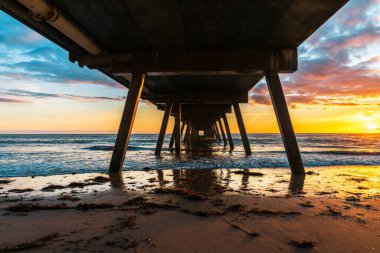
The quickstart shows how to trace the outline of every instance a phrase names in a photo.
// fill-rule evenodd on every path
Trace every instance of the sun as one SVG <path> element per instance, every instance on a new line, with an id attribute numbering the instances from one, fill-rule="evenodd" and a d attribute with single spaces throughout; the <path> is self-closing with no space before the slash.
<path id="1" fill-rule="evenodd" d="M 371 123 L 367 123 L 365 126 L 366 130 L 369 131 L 374 131 L 378 129 L 379 127 L 378 125 Z"/>

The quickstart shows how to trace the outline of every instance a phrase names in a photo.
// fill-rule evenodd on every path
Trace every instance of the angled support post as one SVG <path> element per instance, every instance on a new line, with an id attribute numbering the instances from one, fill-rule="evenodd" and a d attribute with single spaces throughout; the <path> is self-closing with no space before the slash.
<path id="1" fill-rule="evenodd" d="M 160 156 L 164 140 L 165 134 L 167 128 L 168 122 L 172 107 L 172 104 L 166 104 L 165 110 L 161 127 L 157 143 L 155 153 L 156 156 Z"/>
<path id="2" fill-rule="evenodd" d="M 224 146 L 228 145 L 227 144 L 227 142 L 225 134 L 222 123 L 219 117 L 217 121 L 218 122 L 221 133 L 223 140 Z"/>
<path id="3" fill-rule="evenodd" d="M 130 137 L 138 105 L 144 83 L 145 75 L 144 73 L 133 73 L 126 101 L 118 131 L 117 137 L 111 160 L 109 169 L 109 173 L 121 173 Z"/>
<path id="4" fill-rule="evenodd" d="M 251 149 L 249 143 L 248 138 L 244 124 L 239 104 L 235 103 L 233 105 L 237 121 L 240 133 L 246 154 L 249 155 L 251 154 Z"/>
<path id="5" fill-rule="evenodd" d="M 305 173 L 303 164 L 295 134 L 293 128 L 287 105 L 281 84 L 279 76 L 277 72 L 266 72 L 265 75 L 267 84 L 279 127 L 283 141 L 289 163 L 293 175 L 304 175 Z"/>
<path id="6" fill-rule="evenodd" d="M 218 142 L 222 141 L 221 140 L 221 137 L 217 122 L 218 121 L 215 121 L 214 126 L 215 129 L 217 134 Z"/>
<path id="7" fill-rule="evenodd" d="M 176 129 L 177 125 L 176 127 L 176 123 L 175 122 L 171 136 L 171 138 L 169 144 L 169 149 L 173 150 L 171 149 L 173 149 L 175 137 Z"/>
<path id="8" fill-rule="evenodd" d="M 175 116 L 175 134 L 174 136 L 175 140 L 175 152 L 178 156 L 181 152 L 181 133 L 183 129 L 181 129 L 181 103 L 180 105 L 179 103 L 175 105 L 177 108 Z"/>
<path id="9" fill-rule="evenodd" d="M 186 124 L 186 121 L 183 121 L 182 124 L 180 133 L 181 133 L 180 137 L 181 135 L 181 140 L 182 142 L 182 138 Z"/>
<path id="10" fill-rule="evenodd" d="M 223 113 L 223 120 L 226 130 L 228 140 L 230 148 L 230 150 L 233 150 L 234 148 L 233 140 L 232 137 L 229 126 L 227 118 L 225 113 Z"/>

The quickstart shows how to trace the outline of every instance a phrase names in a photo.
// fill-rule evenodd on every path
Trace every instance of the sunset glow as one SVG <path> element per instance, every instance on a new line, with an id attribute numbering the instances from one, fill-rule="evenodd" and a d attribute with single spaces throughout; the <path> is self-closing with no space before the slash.
<path id="1" fill-rule="evenodd" d="M 353 0 L 346 5 L 306 41 L 299 48 L 299 70 L 294 74 L 281 74 L 281 78 L 295 129 L 297 133 L 380 133 L 380 21 L 380 3 L 376 0 Z M 84 132 L 113 133 L 117 130 L 127 92 L 125 88 L 95 70 L 82 69 L 68 61 L 68 53 L 1 11 L 0 16 L 1 29 L 0 35 L 0 117 L 7 120 L 0 121 L 0 133 L 19 133 Z M 248 132 L 279 132 L 265 81 L 263 79 L 250 93 L 250 104 L 242 105 L 242 111 Z M 163 115 L 162 111 L 157 111 L 155 106 L 143 101 L 140 104 L 133 131 L 137 133 L 158 132 Z M 237 132 L 235 116 L 230 114 L 231 130 Z M 167 132 L 173 128 L 171 121 Z"/>

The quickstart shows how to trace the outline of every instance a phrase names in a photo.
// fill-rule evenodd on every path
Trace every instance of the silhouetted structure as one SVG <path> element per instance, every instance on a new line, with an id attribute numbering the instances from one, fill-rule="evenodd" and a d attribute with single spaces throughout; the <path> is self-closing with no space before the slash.
<path id="1" fill-rule="evenodd" d="M 157 105 L 165 113 L 155 154 L 160 155 L 169 116 L 175 116 L 175 125 L 170 146 L 175 143 L 176 154 L 181 154 L 181 136 L 186 124 L 185 144 L 190 147 L 193 141 L 200 138 L 200 130 L 209 138 L 223 139 L 233 149 L 233 144 L 226 116 L 234 108 L 244 147 L 248 155 L 251 151 L 238 103 L 248 103 L 248 93 L 264 76 L 267 83 L 291 169 L 293 174 L 305 174 L 298 146 L 289 115 L 278 73 L 292 73 L 298 69 L 297 47 L 348 1 L 346 0 L 282 0 L 264 1 L 222 0 L 218 1 L 202 0 L 196 1 L 166 0 L 158 1 L 136 0 L 99 0 L 85 1 L 55 0 L 50 1 L 40 0 L 0 0 L 1 6 L 3 10 L 68 51 L 72 62 L 100 71 L 129 88 L 128 94 L 118 133 L 109 171 L 113 173 L 121 171 L 131 132 L 135 115 L 140 97 Z M 223 119 L 224 127 L 219 119 Z M 228 139 L 223 136 L 225 131 Z"/>

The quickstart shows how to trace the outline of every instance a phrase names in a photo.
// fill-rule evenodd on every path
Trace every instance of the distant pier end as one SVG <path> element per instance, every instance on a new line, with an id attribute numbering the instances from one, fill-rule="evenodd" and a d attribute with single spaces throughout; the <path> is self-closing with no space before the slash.
<path id="1" fill-rule="evenodd" d="M 234 146 L 226 115 L 234 109 L 246 155 L 252 154 L 239 104 L 248 102 L 248 92 L 261 80 L 265 78 L 281 133 L 292 174 L 305 174 L 304 168 L 278 73 L 294 73 L 298 66 L 297 48 L 303 42 L 348 1 L 346 0 L 328 0 L 220 1 L 216 2 L 207 0 L 189 1 L 166 0 L 162 1 L 126 1 L 122 0 L 110 1 L 97 0 L 89 1 L 51 0 L 22 0 L 16 1 L 0 0 L 1 9 L 69 52 L 70 61 L 77 62 L 79 66 L 98 70 L 129 89 L 109 169 L 109 173 L 121 173 L 139 100 L 143 99 L 149 101 L 165 112 L 160 130 L 155 155 L 160 156 L 169 117 L 175 117 L 175 123 L 170 145 L 179 156 L 183 146 L 191 150 L 197 141 L 216 140 L 232 150 Z"/>

